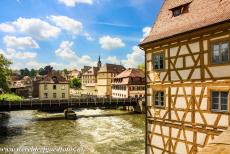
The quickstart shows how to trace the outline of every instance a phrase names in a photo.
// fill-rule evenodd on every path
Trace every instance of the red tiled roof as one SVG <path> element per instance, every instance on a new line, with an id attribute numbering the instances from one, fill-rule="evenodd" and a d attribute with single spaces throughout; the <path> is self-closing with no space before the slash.
<path id="1" fill-rule="evenodd" d="M 230 0 L 165 0 L 165 1 L 153 26 L 149 36 L 142 41 L 141 45 L 166 38 L 182 33 L 212 25 L 218 23 L 226 21 L 230 22 Z M 189 3 L 189 12 L 180 15 L 175 17 L 172 16 L 172 12 L 171 9 L 182 5 Z"/>
<path id="2" fill-rule="evenodd" d="M 50 84 L 48 83 L 55 84 L 67 84 L 68 83 L 66 79 L 58 73 L 52 72 L 54 73 L 51 73 L 47 75 L 40 81 L 39 82 L 39 83 L 43 83 Z"/>
<path id="3" fill-rule="evenodd" d="M 138 69 L 131 68 L 133 69 L 130 68 L 126 70 L 121 73 L 114 78 L 120 78 L 135 77 L 139 77 L 144 78 L 145 76 L 144 72 Z"/>
<path id="4" fill-rule="evenodd" d="M 83 76 L 90 75 L 95 75 L 93 76 L 97 75 L 97 74 L 99 70 L 99 68 L 97 67 L 93 67 L 91 68 L 83 74 Z"/>
<path id="5" fill-rule="evenodd" d="M 105 64 L 104 66 L 100 68 L 99 72 L 104 73 L 104 72 L 109 73 L 120 73 L 125 70 L 125 67 L 121 65 L 111 64 Z"/>

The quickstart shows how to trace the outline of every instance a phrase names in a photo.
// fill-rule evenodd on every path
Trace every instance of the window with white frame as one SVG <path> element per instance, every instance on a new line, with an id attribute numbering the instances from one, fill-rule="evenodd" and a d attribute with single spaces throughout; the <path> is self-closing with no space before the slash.
<path id="1" fill-rule="evenodd" d="M 157 55 L 153 55 L 153 66 L 155 70 L 159 70 L 164 69 L 164 54 L 155 54 Z"/>
<path id="2" fill-rule="evenodd" d="M 164 92 L 162 91 L 157 91 L 156 93 L 155 91 L 154 102 L 154 106 L 157 107 L 164 107 Z"/>
<path id="3" fill-rule="evenodd" d="M 211 107 L 212 111 L 220 112 L 224 112 L 228 111 L 228 97 L 229 93 L 226 91 L 212 91 L 211 94 Z"/>
<path id="4" fill-rule="evenodd" d="M 230 58 L 229 57 L 229 42 L 225 41 L 227 42 L 221 42 L 212 44 L 211 51 L 212 58 L 211 60 L 212 64 L 221 64 L 228 63 Z"/>

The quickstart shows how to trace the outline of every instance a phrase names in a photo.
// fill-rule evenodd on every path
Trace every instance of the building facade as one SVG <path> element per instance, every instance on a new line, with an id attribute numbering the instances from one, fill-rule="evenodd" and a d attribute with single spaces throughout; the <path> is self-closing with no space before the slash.
<path id="1" fill-rule="evenodd" d="M 105 65 L 101 67 L 98 73 L 97 80 L 97 96 L 102 97 L 111 97 L 112 95 L 112 83 L 114 80 L 115 76 L 116 76 L 121 73 L 121 72 L 125 70 L 125 67 L 121 65 L 109 64 L 105 64 Z"/>
<path id="2" fill-rule="evenodd" d="M 147 84 L 147 102 L 146 151 L 148 154 L 157 153 L 178 153 L 182 154 L 189 153 L 196 153 L 210 142 L 230 125 L 230 95 L 229 97 L 230 88 L 230 1 L 226 0 L 185 0 L 181 1 L 173 0 L 165 0 L 157 19 L 149 35 L 140 45 L 145 51 L 145 56 Z"/>
<path id="3" fill-rule="evenodd" d="M 140 98 L 144 97 L 145 93 L 145 75 L 143 71 L 138 69 L 130 68 L 121 73 L 115 77 L 112 83 L 112 97 L 115 98 L 127 98 L 131 97 Z"/>
<path id="4" fill-rule="evenodd" d="M 100 55 L 98 59 L 97 67 L 92 67 L 88 70 L 83 73 L 82 78 L 82 95 L 91 96 L 96 96 L 98 91 L 97 90 L 97 78 L 98 72 L 101 67 L 101 64 Z"/>
<path id="5" fill-rule="evenodd" d="M 54 100 L 69 99 L 70 97 L 70 91 L 69 84 L 66 79 L 58 74 L 54 73 L 50 73 L 44 77 L 41 81 L 40 80 L 38 84 L 39 86 L 39 99 L 42 100 Z"/>

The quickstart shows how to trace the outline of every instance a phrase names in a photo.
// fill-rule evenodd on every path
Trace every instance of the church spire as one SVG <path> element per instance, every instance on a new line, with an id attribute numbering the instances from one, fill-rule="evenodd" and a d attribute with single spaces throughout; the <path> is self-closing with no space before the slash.
<path id="1" fill-rule="evenodd" d="M 100 57 L 99 55 L 97 66 L 98 67 L 100 68 L 102 64 L 100 58 Z"/>

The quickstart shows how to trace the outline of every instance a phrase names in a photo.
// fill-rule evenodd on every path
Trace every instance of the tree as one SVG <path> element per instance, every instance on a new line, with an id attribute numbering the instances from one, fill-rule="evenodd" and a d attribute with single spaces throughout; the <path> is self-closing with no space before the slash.
<path id="1" fill-rule="evenodd" d="M 52 73 L 53 67 L 49 65 L 47 67 L 46 65 L 44 69 L 46 74 L 50 73 L 51 71 Z"/>
<path id="2" fill-rule="evenodd" d="M 143 63 L 144 64 L 139 64 L 138 67 L 138 69 L 140 69 L 145 72 L 145 64 Z"/>
<path id="3" fill-rule="evenodd" d="M 4 91 L 9 91 L 9 89 L 8 80 L 11 73 L 11 69 L 10 71 L 9 67 L 11 63 L 10 61 L 5 58 L 1 53 L 0 56 L 0 89 L 2 89 Z"/>
<path id="4" fill-rule="evenodd" d="M 38 71 L 39 75 L 46 75 L 46 73 L 44 69 L 45 68 L 40 68 Z"/>
<path id="5" fill-rule="evenodd" d="M 30 72 L 28 68 L 24 68 L 26 69 L 21 69 L 20 72 L 20 74 L 23 78 L 25 76 L 30 76 Z"/>
<path id="6" fill-rule="evenodd" d="M 78 78 L 73 78 L 70 83 L 70 87 L 76 89 L 82 88 L 81 87 L 81 80 Z"/>
<path id="7" fill-rule="evenodd" d="M 30 77 L 35 77 L 37 72 L 36 70 L 32 69 L 31 69 L 30 73 Z"/>

